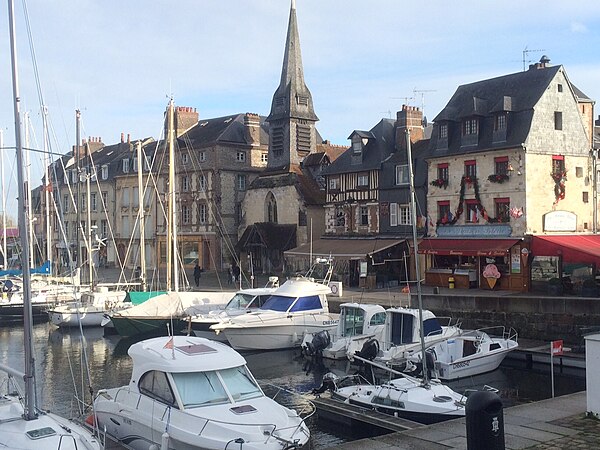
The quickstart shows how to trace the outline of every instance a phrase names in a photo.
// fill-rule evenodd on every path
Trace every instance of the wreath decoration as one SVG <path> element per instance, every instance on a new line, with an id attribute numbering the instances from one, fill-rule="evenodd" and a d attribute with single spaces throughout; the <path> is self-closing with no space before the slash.
<path id="1" fill-rule="evenodd" d="M 554 188 L 555 202 L 552 204 L 556 205 L 561 199 L 562 201 L 565 197 L 565 183 L 567 180 L 566 171 L 561 171 L 559 172 L 551 172 L 551 176 L 555 184 Z"/>

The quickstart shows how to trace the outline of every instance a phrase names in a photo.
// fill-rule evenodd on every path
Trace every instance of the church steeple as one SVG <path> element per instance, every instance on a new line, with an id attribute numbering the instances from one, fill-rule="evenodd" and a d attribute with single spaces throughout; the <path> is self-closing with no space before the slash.
<path id="1" fill-rule="evenodd" d="M 308 153 L 315 149 L 316 139 L 315 122 L 319 120 L 314 111 L 312 96 L 304 81 L 303 69 L 296 13 L 295 0 L 292 0 L 290 11 L 287 36 L 280 83 L 273 97 L 270 114 L 267 119 L 270 125 L 269 167 L 281 167 L 299 163 Z"/>

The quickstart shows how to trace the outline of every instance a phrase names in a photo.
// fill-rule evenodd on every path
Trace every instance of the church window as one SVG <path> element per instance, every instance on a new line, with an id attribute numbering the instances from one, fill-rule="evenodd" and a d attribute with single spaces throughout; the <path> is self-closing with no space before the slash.
<path id="1" fill-rule="evenodd" d="M 296 135 L 297 151 L 300 152 L 309 153 L 311 149 L 311 131 L 309 126 L 303 125 L 296 125 Z"/>
<path id="2" fill-rule="evenodd" d="M 238 190 L 243 191 L 246 189 L 246 175 L 240 174 L 238 174 L 237 177 L 237 186 Z"/>
<path id="3" fill-rule="evenodd" d="M 272 151 L 275 156 L 280 156 L 283 154 L 284 144 L 284 131 L 282 126 L 274 126 L 272 132 Z"/>
<path id="4" fill-rule="evenodd" d="M 266 199 L 266 222 L 278 223 L 277 212 L 277 203 L 275 198 L 272 192 L 269 192 Z"/>

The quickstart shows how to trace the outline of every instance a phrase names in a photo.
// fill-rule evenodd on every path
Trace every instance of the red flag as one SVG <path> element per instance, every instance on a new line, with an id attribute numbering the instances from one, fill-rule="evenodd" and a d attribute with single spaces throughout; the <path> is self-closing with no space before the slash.
<path id="1" fill-rule="evenodd" d="M 173 337 L 171 337 L 164 346 L 163 348 L 166 349 L 173 349 L 174 346 Z"/>

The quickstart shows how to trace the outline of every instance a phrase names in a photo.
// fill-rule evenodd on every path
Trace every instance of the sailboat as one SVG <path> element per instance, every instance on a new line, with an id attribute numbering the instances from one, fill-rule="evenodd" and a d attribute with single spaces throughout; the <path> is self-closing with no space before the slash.
<path id="1" fill-rule="evenodd" d="M 343 385 L 349 378 L 333 379 L 332 398 L 340 400 L 346 403 L 375 410 L 400 417 L 428 424 L 465 416 L 466 397 L 456 392 L 436 379 L 430 379 L 427 358 L 423 358 L 422 379 L 416 378 L 394 371 L 389 371 L 399 377 L 378 385 L 362 384 Z M 410 135 L 410 130 L 406 131 L 406 137 L 411 196 L 411 216 L 414 253 L 415 271 L 418 281 L 420 272 L 417 254 L 418 245 L 416 223 L 416 204 Z M 420 323 L 424 324 L 421 283 L 417 281 L 417 287 L 419 318 Z M 424 326 L 420 326 L 420 346 L 422 354 L 426 354 Z M 386 370 L 386 366 L 371 362 L 365 358 L 364 362 L 374 364 Z"/>
<path id="2" fill-rule="evenodd" d="M 37 450 L 42 449 L 79 449 L 98 450 L 103 447 L 92 431 L 73 421 L 40 409 L 37 404 L 35 384 L 36 384 L 32 324 L 31 285 L 31 274 L 26 269 L 23 273 L 24 327 L 24 372 L 0 363 L 0 370 L 8 374 L 9 393 L 0 395 L 0 447 Z M 18 190 L 18 220 L 23 257 L 23 261 L 29 261 L 29 245 L 27 231 L 26 213 L 27 201 L 25 195 L 23 167 L 23 148 L 21 140 L 20 119 L 20 100 L 16 54 L 16 44 L 14 6 L 14 0 L 8 0 L 13 89 Z M 15 378 L 24 379 L 25 391 L 17 396 L 20 388 Z"/>

